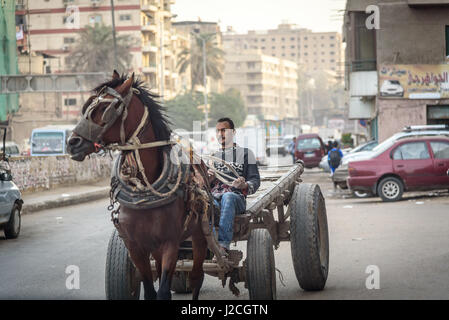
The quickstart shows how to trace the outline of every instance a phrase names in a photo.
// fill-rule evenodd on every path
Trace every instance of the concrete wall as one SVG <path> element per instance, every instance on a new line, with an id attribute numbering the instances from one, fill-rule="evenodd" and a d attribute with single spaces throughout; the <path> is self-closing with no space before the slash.
<path id="1" fill-rule="evenodd" d="M 405 2 L 390 3 L 380 4 L 380 30 L 377 31 L 377 60 L 378 64 L 440 64 L 445 63 L 445 26 L 449 24 L 449 7 L 410 8 Z"/>
<path id="2" fill-rule="evenodd" d="M 381 142 L 388 138 L 392 135 L 402 130 L 405 126 L 416 125 L 427 125 L 427 105 L 440 105 L 449 104 L 449 100 L 405 100 L 399 99 L 395 100 L 381 99 L 377 99 L 378 120 L 379 132 L 379 142 Z"/>
<path id="3" fill-rule="evenodd" d="M 78 183 L 89 183 L 98 181 L 109 178 L 113 161 L 110 156 L 102 157 L 94 156 L 87 158 L 82 162 L 77 162 L 72 160 L 67 156 L 57 156 L 52 157 L 19 157 L 10 159 L 10 164 L 14 182 L 22 192 L 31 192 L 53 188 L 58 186 L 69 185 L 74 185 Z"/>

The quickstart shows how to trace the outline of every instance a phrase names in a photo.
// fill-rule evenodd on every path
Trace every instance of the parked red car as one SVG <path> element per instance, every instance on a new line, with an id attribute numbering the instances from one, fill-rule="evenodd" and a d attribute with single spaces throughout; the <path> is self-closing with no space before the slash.
<path id="1" fill-rule="evenodd" d="M 295 148 L 295 159 L 297 160 L 299 159 L 303 161 L 306 168 L 311 168 L 318 167 L 322 158 L 326 154 L 326 149 L 324 144 L 321 138 L 316 134 L 304 134 L 297 137 Z"/>
<path id="2" fill-rule="evenodd" d="M 376 153 L 371 159 L 359 161 L 349 162 L 349 177 L 347 181 L 349 188 L 354 191 L 366 191 L 381 197 L 383 201 L 396 201 L 401 199 L 404 191 L 429 190 L 444 189 L 449 188 L 449 177 L 447 173 L 449 169 L 449 138 L 434 136 L 432 137 L 409 138 L 399 140 Z"/>

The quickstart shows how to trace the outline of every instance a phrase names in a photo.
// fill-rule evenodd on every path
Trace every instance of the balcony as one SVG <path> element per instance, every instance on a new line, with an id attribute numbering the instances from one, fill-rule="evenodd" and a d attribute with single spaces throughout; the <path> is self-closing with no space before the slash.
<path id="1" fill-rule="evenodd" d="M 146 44 L 145 42 L 142 48 L 142 52 L 157 52 L 158 49 L 156 45 L 154 44 L 156 43 L 151 42 L 147 42 Z"/>
<path id="2" fill-rule="evenodd" d="M 350 97 L 359 97 L 376 96 L 378 91 L 378 76 L 377 71 L 360 71 L 356 72 L 350 72 Z"/>
<path id="3" fill-rule="evenodd" d="M 142 68 L 142 72 L 145 73 L 155 73 L 157 72 L 157 68 L 156 64 L 150 64 L 149 66 L 145 66 Z"/>
<path id="4" fill-rule="evenodd" d="M 152 12 L 157 12 L 158 10 L 158 4 L 154 1 L 144 1 L 144 2 L 141 6 L 141 10 L 145 12 L 151 13 Z"/>
<path id="5" fill-rule="evenodd" d="M 353 63 L 348 63 L 347 62 L 346 67 L 349 72 L 366 71 L 373 71 L 377 70 L 377 61 L 375 60 L 355 60 L 351 62 Z"/>
<path id="6" fill-rule="evenodd" d="M 141 28 L 142 31 L 147 32 L 151 32 L 156 33 L 157 31 L 157 26 L 154 24 L 151 24 L 147 25 L 143 25 Z"/>

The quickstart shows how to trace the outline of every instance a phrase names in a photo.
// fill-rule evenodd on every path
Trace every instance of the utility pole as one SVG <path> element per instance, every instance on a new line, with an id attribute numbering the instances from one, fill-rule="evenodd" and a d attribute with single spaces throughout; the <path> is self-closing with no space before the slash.
<path id="1" fill-rule="evenodd" d="M 116 36 L 115 23 L 114 0 L 111 0 L 111 5 L 112 23 L 113 42 L 114 50 L 114 69 L 117 70 L 118 68 L 117 48 Z"/>
<path id="2" fill-rule="evenodd" d="M 27 73 L 31 74 L 32 73 L 31 70 L 31 51 L 30 32 L 30 21 L 29 4 L 29 0 L 27 0 L 27 9 L 26 7 L 27 17 L 26 25 L 27 33 L 27 38 L 28 54 L 29 72 Z"/>

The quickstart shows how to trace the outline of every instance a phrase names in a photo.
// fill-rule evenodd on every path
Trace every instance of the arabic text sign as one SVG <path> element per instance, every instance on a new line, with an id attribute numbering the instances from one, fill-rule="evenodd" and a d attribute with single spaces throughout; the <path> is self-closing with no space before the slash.
<path id="1" fill-rule="evenodd" d="M 381 97 L 390 98 L 421 99 L 440 99 L 449 98 L 449 65 L 382 65 L 379 70 L 379 93 Z"/>

